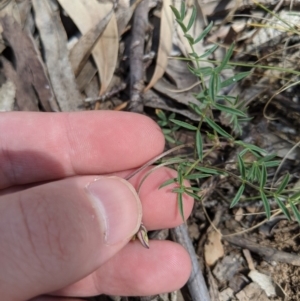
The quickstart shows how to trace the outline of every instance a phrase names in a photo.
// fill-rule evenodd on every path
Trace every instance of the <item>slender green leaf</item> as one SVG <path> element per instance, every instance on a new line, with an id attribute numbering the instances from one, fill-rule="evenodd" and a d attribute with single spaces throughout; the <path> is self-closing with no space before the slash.
<path id="1" fill-rule="evenodd" d="M 201 75 L 201 74 L 198 69 L 193 68 L 187 64 L 187 66 L 191 74 L 195 75 L 196 77 L 200 77 Z"/>
<path id="2" fill-rule="evenodd" d="M 264 188 L 266 184 L 267 178 L 267 170 L 265 165 L 263 164 L 261 167 L 261 175 L 260 184 L 260 188 Z"/>
<path id="3" fill-rule="evenodd" d="M 195 53 L 189 52 L 191 53 L 188 53 L 189 56 L 195 58 L 195 59 L 199 59 L 199 56 Z"/>
<path id="4" fill-rule="evenodd" d="M 194 23 L 195 21 L 197 11 L 196 10 L 195 6 L 193 6 L 192 10 L 192 14 L 188 24 L 187 27 L 187 31 L 189 31 Z"/>
<path id="5" fill-rule="evenodd" d="M 177 196 L 177 200 L 180 213 L 181 216 L 183 221 L 185 220 L 184 215 L 183 200 L 182 193 L 178 193 Z"/>
<path id="6" fill-rule="evenodd" d="M 282 211 L 289 220 L 291 220 L 291 218 L 290 214 L 288 210 L 281 200 L 276 196 L 274 197 L 276 202 Z"/>
<path id="7" fill-rule="evenodd" d="M 277 154 L 270 154 L 272 155 L 267 155 L 263 157 L 258 160 L 259 164 L 261 162 L 268 162 L 270 161 L 276 157 L 277 157 Z"/>
<path id="8" fill-rule="evenodd" d="M 181 168 L 178 168 L 177 173 L 177 181 L 181 189 L 183 186 L 183 174 Z"/>
<path id="9" fill-rule="evenodd" d="M 187 40 L 188 38 L 189 43 L 192 44 L 194 43 L 194 40 L 192 36 L 186 33 L 185 35 L 184 33 L 184 36 Z"/>
<path id="10" fill-rule="evenodd" d="M 275 194 L 279 195 L 286 187 L 290 179 L 290 176 L 288 172 L 284 177 L 278 188 L 275 193 Z"/>
<path id="11" fill-rule="evenodd" d="M 216 135 L 214 134 L 212 134 L 207 131 L 206 132 L 207 138 L 211 140 L 211 141 L 215 141 L 216 137 Z"/>
<path id="12" fill-rule="evenodd" d="M 187 67 L 191 74 L 192 73 L 194 75 L 199 76 L 199 72 L 198 69 L 194 68 L 191 64 L 187 64 Z"/>
<path id="13" fill-rule="evenodd" d="M 300 213 L 296 206 L 293 202 L 290 202 L 290 205 L 295 217 L 298 222 L 299 224 L 300 222 Z"/>
<path id="14" fill-rule="evenodd" d="M 205 121 L 217 132 L 222 136 L 229 139 L 233 139 L 233 137 L 224 130 L 212 120 L 209 117 L 205 116 Z"/>
<path id="15" fill-rule="evenodd" d="M 255 167 L 256 166 L 252 165 L 247 175 L 247 180 L 251 182 L 253 182 L 255 178 Z"/>
<path id="16" fill-rule="evenodd" d="M 242 132 L 242 127 L 241 127 L 239 122 L 240 122 L 237 117 L 237 116 L 232 115 L 233 122 L 232 120 L 233 126 L 233 130 L 234 132 L 239 134 L 241 137 L 243 130 Z"/>
<path id="17" fill-rule="evenodd" d="M 166 134 L 164 135 L 172 133 L 172 131 L 173 130 L 169 129 L 163 128 L 165 129 L 162 129 L 163 134 Z"/>
<path id="18" fill-rule="evenodd" d="M 238 192 L 237 193 L 232 201 L 230 205 L 230 208 L 234 207 L 237 204 L 241 197 L 244 191 L 245 187 L 245 186 L 243 183 L 239 188 Z"/>
<path id="19" fill-rule="evenodd" d="M 271 213 L 270 205 L 265 194 L 263 190 L 260 190 L 260 195 L 263 203 L 267 218 L 270 219 Z"/>
<path id="20" fill-rule="evenodd" d="M 221 83 L 221 88 L 223 88 L 229 86 L 234 83 L 235 83 L 248 76 L 252 72 L 242 72 L 240 73 L 239 73 L 235 75 L 234 76 L 229 78 Z"/>
<path id="21" fill-rule="evenodd" d="M 176 140 L 172 137 L 168 135 L 166 135 L 164 136 L 167 141 L 174 144 L 175 142 L 176 144 Z"/>
<path id="22" fill-rule="evenodd" d="M 219 74 L 213 73 L 212 73 L 210 77 L 209 84 L 209 86 L 208 93 L 212 101 L 214 102 L 216 96 L 219 91 L 220 83 L 220 78 Z"/>
<path id="23" fill-rule="evenodd" d="M 173 119 L 170 119 L 170 121 L 182 127 L 187 129 L 196 131 L 197 129 L 198 128 L 185 122 Z"/>
<path id="24" fill-rule="evenodd" d="M 282 162 L 278 160 L 273 161 L 265 162 L 265 166 L 268 168 L 272 167 L 276 167 L 280 165 L 279 164 Z"/>
<path id="25" fill-rule="evenodd" d="M 215 87 L 216 91 L 215 89 L 216 93 L 214 94 L 218 94 L 221 88 L 221 79 L 220 74 L 217 74 L 216 72 L 215 78 L 216 76 L 215 83 Z"/>
<path id="26" fill-rule="evenodd" d="M 156 123 L 158 123 L 160 127 L 166 127 L 164 126 L 168 125 L 168 121 L 157 120 L 159 121 Z"/>
<path id="27" fill-rule="evenodd" d="M 230 107 L 215 103 L 214 102 L 214 107 L 218 109 L 223 112 L 239 116 L 243 117 L 247 117 L 246 113 L 242 112 L 242 111 L 235 108 Z"/>
<path id="28" fill-rule="evenodd" d="M 208 94 L 210 98 L 210 99 L 213 103 L 215 100 L 216 91 L 215 86 L 215 82 L 216 78 L 215 73 L 212 73 L 210 77 L 208 89 Z"/>
<path id="29" fill-rule="evenodd" d="M 186 33 L 187 31 L 186 27 L 183 22 L 177 19 L 176 22 L 177 20 L 177 22 L 180 26 L 183 32 Z"/>
<path id="30" fill-rule="evenodd" d="M 238 154 L 242 157 L 243 159 L 243 157 L 248 151 L 248 149 L 244 149 Z"/>
<path id="31" fill-rule="evenodd" d="M 238 96 L 222 95 L 222 98 L 228 102 L 233 106 L 235 106 L 239 103 L 238 102 L 239 97 Z M 221 99 L 221 96 L 220 97 Z"/>
<path id="32" fill-rule="evenodd" d="M 267 153 L 267 151 L 261 148 L 256 146 L 256 145 L 249 144 L 245 144 L 245 146 L 249 148 L 250 150 L 255 151 L 259 153 L 263 153 L 263 154 Z"/>
<path id="33" fill-rule="evenodd" d="M 191 174 L 187 176 L 185 176 L 185 179 L 190 180 L 200 179 L 209 177 L 212 175 L 210 174 L 194 173 L 192 174 Z"/>
<path id="34" fill-rule="evenodd" d="M 172 192 L 177 193 L 182 193 L 182 195 L 185 191 L 185 188 L 183 187 L 178 187 L 180 188 L 177 187 L 176 189 L 176 187 L 172 189 Z"/>
<path id="35" fill-rule="evenodd" d="M 197 74 L 202 75 L 204 76 L 202 77 L 206 77 L 211 75 L 212 73 L 213 75 L 213 68 L 211 67 L 202 67 L 198 69 L 199 73 Z"/>
<path id="36" fill-rule="evenodd" d="M 260 184 L 261 180 L 261 172 L 260 168 L 256 165 L 254 165 L 255 167 L 255 178 Z"/>
<path id="37" fill-rule="evenodd" d="M 197 114 L 200 116 L 204 115 L 203 114 L 203 111 L 199 108 L 200 107 L 195 104 L 191 103 L 189 105 L 192 110 Z"/>
<path id="38" fill-rule="evenodd" d="M 290 198 L 292 201 L 296 201 L 300 199 L 300 191 L 297 192 L 290 197 Z"/>
<path id="39" fill-rule="evenodd" d="M 238 141 L 234 141 L 234 143 L 250 150 L 256 151 L 256 152 L 265 154 L 266 152 L 267 151 L 263 149 L 256 146 L 255 145 L 246 143 L 242 141 L 236 140 Z"/>
<path id="40" fill-rule="evenodd" d="M 219 73 L 225 68 L 231 57 L 234 49 L 234 46 L 236 45 L 232 44 L 226 53 L 225 56 L 222 61 L 219 67 L 216 68 L 216 72 Z"/>
<path id="41" fill-rule="evenodd" d="M 194 66 L 190 66 L 189 64 L 187 65 L 190 72 L 195 75 L 198 76 L 202 75 L 204 77 L 211 75 L 213 71 L 213 68 L 211 67 L 203 67 L 196 69 L 192 67 Z M 198 94 L 199 96 L 205 93 L 203 91 Z"/>
<path id="42" fill-rule="evenodd" d="M 180 128 L 180 127 L 181 126 L 177 125 L 173 124 L 175 125 L 171 124 L 173 132 L 177 132 Z"/>
<path id="43" fill-rule="evenodd" d="M 245 179 L 246 177 L 245 166 L 243 161 L 241 157 L 240 156 L 239 154 L 238 156 L 238 165 L 240 173 L 242 177 L 242 179 Z"/>
<path id="44" fill-rule="evenodd" d="M 209 49 L 204 52 L 204 54 L 203 54 L 197 58 L 202 59 L 209 56 L 213 53 L 215 52 L 215 51 L 219 46 L 220 45 L 215 45 L 213 46 Z M 195 45 L 195 40 L 194 43 Z"/>
<path id="45" fill-rule="evenodd" d="M 166 115 L 165 114 L 162 110 L 158 109 L 154 111 L 156 112 L 156 114 L 161 120 L 166 121 L 167 119 Z"/>
<path id="46" fill-rule="evenodd" d="M 174 164 L 178 163 L 182 164 L 183 157 L 179 156 L 175 156 L 169 159 L 161 159 L 161 161 L 157 163 L 163 163 L 168 162 L 170 164 Z"/>
<path id="47" fill-rule="evenodd" d="M 199 201 L 201 200 L 201 197 L 194 193 L 187 191 L 185 191 L 186 194 Z"/>
<path id="48" fill-rule="evenodd" d="M 193 162 L 185 161 L 187 162 L 182 162 L 181 164 L 183 167 L 184 168 L 188 167 L 189 168 L 192 166 L 194 166 L 194 163 Z M 188 155 L 185 156 L 188 157 Z"/>
<path id="49" fill-rule="evenodd" d="M 177 8 L 172 5 L 170 5 L 170 7 L 172 11 L 176 18 L 177 19 L 181 19 L 180 13 L 178 13 L 180 12 L 176 9 Z"/>
<path id="50" fill-rule="evenodd" d="M 204 167 L 200 167 L 196 166 L 195 169 L 203 172 L 203 173 L 216 175 L 225 174 L 219 171 L 211 168 Z"/>
<path id="51" fill-rule="evenodd" d="M 159 187 L 159 189 L 160 189 L 173 183 L 176 183 L 177 179 L 175 178 L 171 179 L 169 179 L 161 184 Z"/>
<path id="52" fill-rule="evenodd" d="M 174 119 L 176 115 L 173 111 L 169 116 L 169 119 Z"/>
<path id="53" fill-rule="evenodd" d="M 257 160 L 261 158 L 261 154 L 257 152 L 250 149 L 247 150 L 257 159 L 255 160 Z"/>
<path id="54" fill-rule="evenodd" d="M 195 39 L 194 44 L 195 44 L 202 40 L 210 31 L 213 25 L 213 22 L 211 22 L 201 34 Z"/>
<path id="55" fill-rule="evenodd" d="M 202 138 L 201 134 L 199 130 L 197 130 L 196 133 L 196 146 L 198 157 L 202 163 L 203 160 L 203 145 Z"/>
<path id="56" fill-rule="evenodd" d="M 181 3 L 180 16 L 181 14 L 180 19 L 182 21 L 183 21 L 185 17 L 186 11 L 185 3 L 183 0 Z"/>

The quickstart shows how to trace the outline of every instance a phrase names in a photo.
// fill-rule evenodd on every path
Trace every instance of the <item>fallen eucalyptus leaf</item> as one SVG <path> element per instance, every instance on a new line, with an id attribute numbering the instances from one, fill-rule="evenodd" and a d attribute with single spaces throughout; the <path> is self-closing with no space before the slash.
<path id="1" fill-rule="evenodd" d="M 173 18 L 173 13 L 170 7 L 171 3 L 172 5 L 172 0 L 165 0 L 162 7 L 161 14 L 160 35 L 159 48 L 157 54 L 156 64 L 154 73 L 150 81 L 144 90 L 146 91 L 153 87 L 158 80 L 162 77 L 166 69 L 168 62 L 168 57 L 171 51 L 172 45 L 173 27 L 174 23 Z"/>
<path id="2" fill-rule="evenodd" d="M 99 73 L 101 82 L 100 95 L 104 94 L 113 76 L 117 62 L 118 50 L 119 45 L 117 23 L 114 12 L 104 31 L 96 43 L 93 49 L 92 54 Z M 112 9 L 112 2 L 99 2 L 95 0 L 78 0 L 74 1 L 64 0 L 59 0 L 59 2 L 63 8 L 79 29 L 82 34 L 86 33 L 94 26 L 109 14 Z"/>

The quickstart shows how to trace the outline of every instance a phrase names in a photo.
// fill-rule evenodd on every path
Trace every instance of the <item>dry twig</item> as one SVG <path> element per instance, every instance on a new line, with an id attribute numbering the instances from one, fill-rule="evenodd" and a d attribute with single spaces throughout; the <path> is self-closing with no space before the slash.
<path id="1" fill-rule="evenodd" d="M 138 6 L 135 12 L 133 25 L 131 46 L 130 51 L 130 99 L 131 101 L 129 107 L 131 111 L 142 113 L 143 109 L 142 97 L 141 95 L 144 88 L 144 65 L 143 61 L 144 51 L 144 41 L 145 33 L 148 23 L 148 0 L 143 0 Z"/>
<path id="2" fill-rule="evenodd" d="M 191 297 L 193 301 L 210 301 L 210 297 L 208 291 L 203 275 L 198 262 L 194 247 L 189 237 L 188 232 L 187 225 L 183 224 L 171 230 L 172 238 L 186 248 L 189 253 L 191 257 L 192 265 L 192 271 L 187 284 Z"/>
<path id="3" fill-rule="evenodd" d="M 232 236 L 230 237 L 227 236 L 222 238 L 224 239 L 230 243 L 240 247 L 244 249 L 247 249 L 254 253 L 258 254 L 268 261 L 275 261 L 279 262 L 288 263 L 296 266 L 300 266 L 300 259 L 299 255 L 289 253 L 281 251 L 278 250 L 270 247 L 264 246 L 260 244 L 255 243 L 247 239 L 239 237 L 240 236 Z"/>

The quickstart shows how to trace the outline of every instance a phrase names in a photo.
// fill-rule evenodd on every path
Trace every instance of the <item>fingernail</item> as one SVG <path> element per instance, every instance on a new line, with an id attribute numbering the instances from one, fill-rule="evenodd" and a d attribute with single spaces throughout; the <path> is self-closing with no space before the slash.
<path id="1" fill-rule="evenodd" d="M 137 194 L 133 186 L 125 180 L 117 177 L 100 177 L 86 186 L 87 195 L 91 200 L 99 218 L 104 238 L 105 243 L 109 245 L 113 245 L 125 240 L 128 240 L 138 231 L 141 221 L 142 212 L 141 203 Z"/>

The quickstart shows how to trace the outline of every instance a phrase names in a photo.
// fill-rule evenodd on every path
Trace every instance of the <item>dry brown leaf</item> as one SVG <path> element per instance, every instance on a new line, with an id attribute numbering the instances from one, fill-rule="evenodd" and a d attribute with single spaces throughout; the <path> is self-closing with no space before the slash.
<path id="1" fill-rule="evenodd" d="M 222 301 L 235 300 L 234 297 L 234 291 L 229 287 L 225 288 L 227 289 L 221 291 L 219 295 L 219 301 Z"/>
<path id="2" fill-rule="evenodd" d="M 100 75 L 101 87 L 99 94 L 102 95 L 106 90 L 112 78 L 117 63 L 118 49 L 119 44 L 118 37 L 117 23 L 115 14 L 113 14 L 106 28 L 93 49 L 92 54 Z M 86 33 L 106 16 L 112 9 L 112 2 L 99 2 L 95 0 L 78 0 L 74 1 L 64 0 L 58 0 L 61 5 L 79 29 L 82 34 Z"/>
<path id="3" fill-rule="evenodd" d="M 174 58 L 176 59 L 170 59 L 166 68 L 165 73 L 170 82 L 175 85 L 173 92 L 179 92 L 182 90 L 186 90 L 192 92 L 190 93 L 195 93 L 200 92 L 200 85 L 197 77 L 193 74 L 190 71 L 187 67 L 187 62 Z M 189 88 L 191 87 L 195 87 L 193 89 Z"/>
<path id="4" fill-rule="evenodd" d="M 97 70 L 95 66 L 89 61 L 88 60 L 78 76 L 76 77 L 76 81 L 79 91 L 81 91 L 81 93 L 92 80 L 95 76 L 97 72 Z M 98 95 L 99 91 L 98 89 L 98 92 L 94 95 Z M 99 85 L 99 80 L 98 82 L 98 87 Z"/>
<path id="5" fill-rule="evenodd" d="M 5 1 L 1 1 L 0 4 L 0 17 L 9 16 L 13 18 L 17 23 L 21 24 L 21 20 L 17 4 L 16 4 L 15 0 L 7 0 Z M 0 36 L 0 54 L 6 47 L 6 46 L 2 38 L 2 36 Z M 0 24 L 0 32 L 1 34 L 3 30 Z"/>
<path id="6" fill-rule="evenodd" d="M 141 1 L 142 0 L 136 0 L 135 3 L 130 6 L 129 7 L 129 2 L 127 3 L 123 3 L 120 1 L 117 8 L 116 15 L 118 30 L 119 35 L 120 37 L 123 33 L 135 10 L 137 6 Z"/>
<path id="7" fill-rule="evenodd" d="M 211 268 L 207 268 L 207 276 L 209 288 L 210 301 L 220 301 L 220 295 L 217 282 L 212 273 L 210 269 Z"/>
<path id="8" fill-rule="evenodd" d="M 68 58 L 67 37 L 60 19 L 58 6 L 55 7 L 54 3 L 47 0 L 33 0 L 32 2 L 35 14 L 35 20 L 43 44 L 43 48 L 45 55 L 45 59 L 52 86 L 58 103 L 62 111 L 74 111 L 79 110 L 83 103 L 81 95 L 77 88 L 72 68 Z"/>
<path id="9" fill-rule="evenodd" d="M 31 1 L 17 1 L 17 7 L 19 15 L 20 20 L 20 24 L 22 24 L 22 26 L 26 27 L 27 24 L 28 26 L 29 20 L 32 21 L 32 12 L 31 14 L 32 5 Z"/>
<path id="10" fill-rule="evenodd" d="M 153 88 L 157 91 L 161 93 L 163 95 L 179 103 L 184 104 L 188 106 L 191 103 L 198 105 L 200 103 L 194 98 L 193 93 L 189 91 L 185 91 L 180 93 L 178 92 L 174 92 L 175 87 L 168 82 L 165 78 L 160 78 L 156 83 Z"/>
<path id="11" fill-rule="evenodd" d="M 13 111 L 14 107 L 16 92 L 16 88 L 12 81 L 8 80 L 0 86 L 0 110 L 1 112 L 6 111 Z"/>
<path id="12" fill-rule="evenodd" d="M 0 17 L 4 17 L 6 15 L 10 16 L 16 21 L 20 24 L 21 24 L 21 20 L 19 10 L 15 0 L 7 0 L 5 1 L 1 1 L 0 6 Z"/>
<path id="13" fill-rule="evenodd" d="M 187 110 L 180 108 L 181 109 L 177 109 L 172 105 L 170 105 L 170 99 L 167 97 L 162 96 L 161 94 L 157 94 L 153 89 L 150 89 L 143 94 L 144 105 L 151 108 L 158 109 L 157 108 L 176 113 L 177 114 L 182 115 L 190 119 L 195 121 L 199 121 L 200 119 L 199 115 L 198 115 L 194 113 L 190 111 L 192 110 Z"/>
<path id="14" fill-rule="evenodd" d="M 265 293 L 259 286 L 259 285 L 253 282 L 251 283 L 245 287 L 235 295 L 238 301 L 270 301 L 270 300 Z"/>
<path id="15" fill-rule="evenodd" d="M 213 15 L 214 14 L 218 15 L 223 14 L 226 16 L 228 12 L 234 8 L 235 8 L 237 2 L 244 6 L 249 6 L 254 3 L 253 2 L 252 0 L 245 0 L 241 1 L 231 0 L 225 2 L 219 1 L 215 1 L 197 0 L 198 3 L 202 8 L 203 13 L 207 16 Z"/>
<path id="16" fill-rule="evenodd" d="M 14 108 L 15 110 L 26 111 L 38 111 L 38 103 L 32 89 L 28 88 L 28 86 L 22 79 L 13 67 L 11 63 L 2 56 L 0 59 L 1 68 L 0 71 L 6 78 L 14 84 L 16 92 L 16 100 L 14 104 Z"/>
<path id="17" fill-rule="evenodd" d="M 76 77 L 77 77 L 86 63 L 91 53 L 93 48 L 97 42 L 97 41 L 105 29 L 112 16 L 113 10 L 110 11 L 110 12 L 86 33 L 81 37 L 71 50 L 69 56 L 70 61 L 74 72 Z"/>
<path id="18" fill-rule="evenodd" d="M 173 27 L 174 23 L 172 10 L 170 8 L 171 3 L 172 5 L 172 0 L 164 0 L 161 13 L 160 36 L 159 47 L 158 49 L 155 69 L 152 77 L 149 83 L 145 89 L 145 91 L 149 90 L 150 88 L 154 86 L 157 81 L 162 77 L 166 69 L 168 62 L 168 57 L 171 51 L 172 45 Z"/>
<path id="19" fill-rule="evenodd" d="M 251 280 L 259 285 L 264 291 L 268 297 L 277 295 L 276 294 L 275 289 L 275 287 L 271 277 L 262 273 L 256 270 L 251 270 L 248 275 L 248 276 Z"/>
<path id="20" fill-rule="evenodd" d="M 53 111 L 56 107 L 52 108 L 53 100 L 53 95 L 51 90 L 49 81 L 45 73 L 43 63 L 35 46 L 33 40 L 12 17 L 6 16 L 0 19 L 0 23 L 3 29 L 3 38 L 10 47 L 14 54 L 14 70 L 5 69 L 9 74 L 14 77 L 14 80 L 11 78 L 17 89 L 16 98 L 19 109 L 26 107 L 27 109 L 31 108 L 37 110 L 38 99 L 45 111 Z M 27 100 L 28 104 L 24 104 Z M 17 73 L 14 76 L 13 73 Z"/>
<path id="21" fill-rule="evenodd" d="M 244 212 L 244 210 L 241 206 L 235 213 L 235 220 L 239 222 L 243 219 L 244 215 L 243 216 Z"/>
<path id="22" fill-rule="evenodd" d="M 219 259 L 224 256 L 224 249 L 221 240 L 221 234 L 218 232 L 213 230 L 208 233 L 208 235 L 204 248 L 204 255 L 206 263 L 210 266 L 214 265 L 218 259 Z"/>

